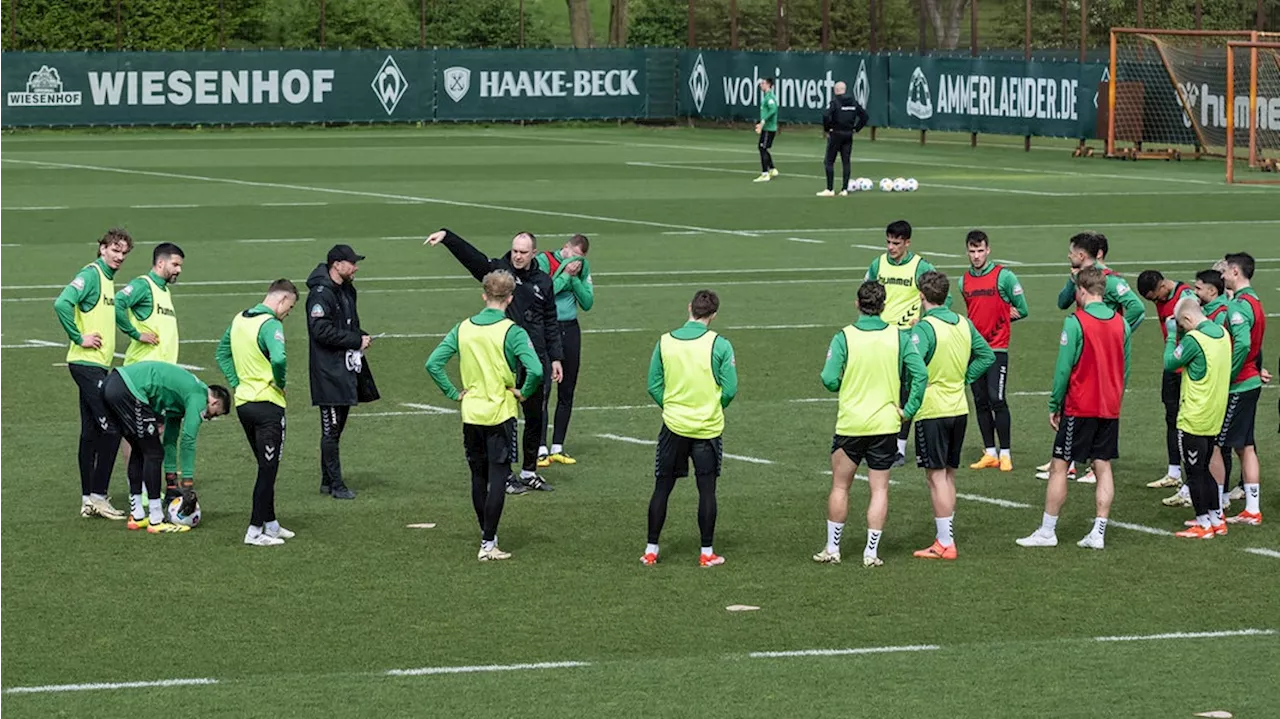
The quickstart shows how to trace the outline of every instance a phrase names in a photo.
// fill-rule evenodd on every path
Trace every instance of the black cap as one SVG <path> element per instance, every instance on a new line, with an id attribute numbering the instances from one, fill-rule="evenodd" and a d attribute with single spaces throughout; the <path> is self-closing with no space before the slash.
<path id="1" fill-rule="evenodd" d="M 350 245 L 343 244 L 339 244 L 332 247 L 329 251 L 327 257 L 327 264 L 331 265 L 336 262 L 341 261 L 347 261 L 355 263 L 365 259 L 364 255 L 357 255 Z"/>

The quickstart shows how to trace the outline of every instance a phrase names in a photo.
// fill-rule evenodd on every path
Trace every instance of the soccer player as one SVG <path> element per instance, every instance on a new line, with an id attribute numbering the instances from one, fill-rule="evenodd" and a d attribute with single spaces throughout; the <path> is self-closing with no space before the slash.
<path id="1" fill-rule="evenodd" d="M 504 270 L 493 270 L 482 279 L 485 309 L 454 326 L 427 359 L 426 368 L 433 381 L 450 400 L 461 402 L 464 450 L 471 476 L 473 507 L 481 530 L 480 561 L 506 560 L 512 555 L 497 547 L 497 531 L 505 500 L 504 488 L 518 454 L 516 436 L 517 403 L 534 394 L 543 378 L 543 366 L 526 331 L 505 315 L 517 289 L 516 277 Z M 444 369 L 453 355 L 458 355 L 462 389 L 455 388 Z M 524 383 L 517 386 L 517 373 L 522 370 Z"/>
<path id="2" fill-rule="evenodd" d="M 206 385 L 190 372 L 168 362 L 143 361 L 113 370 L 104 383 L 101 397 L 112 413 L 114 424 L 133 447 L 128 472 L 131 501 L 130 529 L 145 529 L 149 533 L 187 532 L 191 527 L 167 521 L 161 489 L 161 470 L 166 447 L 177 446 L 183 478 L 189 487 L 193 481 L 198 433 L 202 422 L 229 413 L 231 398 L 229 391 L 220 385 Z M 143 508 L 141 492 L 145 483 L 149 507 Z M 163 433 L 157 428 L 164 423 Z"/>
<path id="3" fill-rule="evenodd" d="M 774 164 L 770 150 L 777 133 L 778 104 L 776 96 L 773 90 L 775 80 L 771 77 L 760 78 L 759 87 L 761 92 L 759 105 L 760 109 L 760 120 L 755 126 L 755 132 L 759 136 L 758 143 L 762 172 L 754 181 L 759 182 L 767 182 L 779 174 Z"/>
<path id="4" fill-rule="evenodd" d="M 1180 410 L 1177 416 L 1177 442 L 1186 471 L 1186 481 L 1194 506 L 1195 520 L 1188 523 L 1188 528 L 1175 534 L 1179 537 L 1209 539 L 1228 532 L 1220 506 L 1220 491 L 1210 471 L 1210 463 L 1226 412 L 1231 371 L 1231 342 L 1224 328 L 1207 318 L 1197 302 L 1178 302 L 1175 316 L 1167 317 L 1163 323 L 1166 327 L 1163 361 L 1166 372 L 1175 372 L 1179 379 Z M 1177 339 L 1179 327 L 1184 333 L 1181 340 Z"/>
<path id="5" fill-rule="evenodd" d="M 818 192 L 818 196 L 834 197 L 834 163 L 837 156 L 841 157 L 843 177 L 839 192 L 840 196 L 847 196 L 851 170 L 851 156 L 853 135 L 860 131 L 868 122 L 868 115 L 852 96 L 847 94 L 847 85 L 842 81 L 834 84 L 834 96 L 823 115 L 823 123 L 824 131 L 827 135 L 827 144 L 824 162 L 827 183 L 825 191 Z"/>
<path id="6" fill-rule="evenodd" d="M 918 282 L 922 299 L 923 317 L 912 330 L 912 343 L 928 371 L 927 384 L 922 404 L 915 416 L 915 442 L 917 466 L 924 469 L 935 513 L 936 539 L 932 546 L 914 553 L 917 558 L 952 560 L 958 558 L 953 528 L 956 497 L 955 474 L 960 464 L 968 413 L 965 386 L 985 375 L 996 362 L 995 353 L 973 324 L 943 306 L 949 291 L 949 280 L 945 274 L 933 270 L 921 276 Z"/>
<path id="7" fill-rule="evenodd" d="M 563 375 L 556 391 L 557 404 L 550 453 L 546 445 L 546 422 L 542 423 L 542 436 L 538 456 L 538 467 L 547 467 L 554 462 L 569 465 L 576 464 L 576 460 L 565 451 L 563 447 L 572 412 L 581 359 L 581 330 L 578 320 L 578 311 L 591 311 L 594 303 L 594 289 L 586 257 L 590 243 L 586 235 L 574 234 L 559 251 L 539 253 L 535 258 L 538 268 L 552 277 L 559 331 L 564 359 L 562 363 Z M 549 389 L 543 392 L 545 418 L 551 394 Z"/>
<path id="8" fill-rule="evenodd" d="M 924 273 L 936 269 L 926 260 L 910 251 L 912 228 L 906 220 L 899 220 L 888 225 L 886 229 L 886 252 L 872 261 L 864 279 L 878 281 L 887 292 L 881 320 L 906 333 L 919 320 L 921 309 L 917 280 Z M 905 465 L 905 456 L 910 424 L 909 420 L 902 423 L 897 441 L 897 456 L 894 467 Z M 952 304 L 952 298 L 949 294 L 944 305 L 949 309 Z M 905 393 L 900 399 L 900 404 L 906 405 Z"/>
<path id="9" fill-rule="evenodd" d="M 698 492 L 698 522 L 701 538 L 700 567 L 723 565 L 725 558 L 714 553 L 713 542 L 717 515 L 716 484 L 721 471 L 724 410 L 737 395 L 738 381 L 733 349 L 729 341 L 708 327 L 717 315 L 720 304 L 717 293 L 706 289 L 697 291 L 688 306 L 688 320 L 685 325 L 661 336 L 652 355 L 648 377 L 648 393 L 662 409 L 663 423 L 658 439 L 655 460 L 655 487 L 648 507 L 648 538 L 641 564 L 652 566 L 659 560 L 659 539 L 666 517 L 669 498 L 678 478 L 687 477 L 691 460 Z"/>
<path id="10" fill-rule="evenodd" d="M 1223 462 L 1229 462 L 1228 448 L 1234 451 L 1240 459 L 1244 481 L 1245 510 L 1226 521 L 1233 524 L 1261 525 L 1263 519 L 1260 510 L 1260 467 L 1255 446 L 1254 433 L 1257 406 L 1263 382 L 1270 379 L 1269 373 L 1263 369 L 1261 355 L 1266 326 L 1266 315 L 1259 298 L 1250 283 L 1256 266 L 1254 258 L 1245 252 L 1225 255 L 1224 285 L 1234 294 L 1228 310 L 1228 322 L 1233 338 L 1232 358 L 1233 370 L 1224 425 L 1217 439 L 1218 446 L 1223 447 Z M 1230 475 L 1229 463 L 1225 468 L 1224 478 Z"/>
<path id="11" fill-rule="evenodd" d="M 296 534 L 281 526 L 275 515 L 275 486 L 286 433 L 286 396 L 287 361 L 282 321 L 290 313 L 299 298 L 295 284 L 286 279 L 278 279 L 270 285 L 263 302 L 236 315 L 216 348 L 216 360 L 234 394 L 236 410 L 257 465 L 257 475 L 253 491 L 250 524 L 244 538 L 244 544 L 256 546 L 277 546 Z"/>
<path id="12" fill-rule="evenodd" d="M 55 314 L 70 343 L 66 357 L 70 373 L 78 388 L 81 423 L 78 456 L 81 490 L 81 516 L 123 520 L 126 514 L 114 507 L 107 497 L 110 478 L 120 442 L 120 436 L 102 399 L 102 387 L 114 358 L 116 335 L 113 307 L 115 294 L 113 278 L 133 247 L 133 239 L 127 231 L 113 227 L 98 240 L 98 255 L 95 261 L 83 267 L 53 302 Z"/>
<path id="13" fill-rule="evenodd" d="M 1067 498 L 1067 461 L 1083 462 L 1092 457 L 1096 478 L 1096 513 L 1092 530 L 1077 543 L 1079 547 L 1102 550 L 1105 545 L 1105 532 L 1114 490 L 1111 460 L 1118 457 L 1119 420 L 1129 369 L 1129 349 L 1130 327 L 1123 317 L 1103 302 L 1108 278 L 1099 267 L 1082 267 L 1075 274 L 1077 310 L 1064 320 L 1049 406 L 1051 426 L 1056 432 L 1042 524 L 1034 533 L 1015 541 L 1023 547 L 1049 547 L 1057 545 L 1056 528 L 1059 513 Z"/>
<path id="14" fill-rule="evenodd" d="M 1197 272 L 1194 291 L 1207 317 L 1225 328 L 1227 324 L 1226 311 L 1228 307 L 1228 299 L 1226 295 L 1225 284 L 1220 271 L 1213 269 Z"/>
<path id="15" fill-rule="evenodd" d="M 506 315 L 525 330 L 543 364 L 543 377 L 557 383 L 563 380 L 563 352 L 552 278 L 535 265 L 536 237 L 530 232 L 519 232 L 512 238 L 510 251 L 501 258 L 490 258 L 459 236 L 445 228 L 431 234 L 424 244 L 433 245 L 443 244 L 466 269 L 479 281 L 495 270 L 505 270 L 516 278 L 516 289 Z M 522 494 L 530 490 L 551 491 L 555 488 L 537 473 L 539 445 L 544 444 L 546 417 L 545 393 L 550 389 L 545 381 L 536 387 L 534 393 L 521 401 L 525 417 L 522 447 L 522 468 L 518 480 L 513 476 L 506 489 L 508 494 Z"/>
<path id="16" fill-rule="evenodd" d="M 968 319 L 995 352 L 995 361 L 985 374 L 978 377 L 971 383 L 977 419 L 985 450 L 981 459 L 970 465 L 971 469 L 998 468 L 1006 473 L 1013 470 L 1011 455 L 1011 415 L 1007 401 L 1008 353 L 1012 323 L 1030 316 L 1022 286 L 1011 269 L 990 261 L 990 243 L 985 231 L 973 230 L 966 236 L 966 249 L 971 266 L 958 280 L 959 288 L 965 302 Z"/>
<path id="17" fill-rule="evenodd" d="M 926 390 L 927 370 L 915 348 L 910 334 L 881 318 L 885 309 L 886 287 L 878 282 L 867 279 L 856 292 L 860 318 L 833 336 L 820 377 L 827 390 L 838 393 L 838 411 L 831 452 L 832 486 L 828 500 L 827 541 L 825 549 L 812 557 L 817 563 L 841 563 L 840 543 L 848 511 L 848 494 L 857 470 L 865 459 L 868 468 L 871 496 L 867 511 L 868 532 L 862 560 L 865 567 L 882 566 L 878 548 L 887 514 L 889 473 L 897 455 L 896 439 L 902 420 L 910 421 L 920 408 Z M 904 403 L 899 389 L 905 377 L 909 389 Z"/>
<path id="18" fill-rule="evenodd" d="M 1207 318 L 1227 331 L 1229 341 L 1234 345 L 1235 340 L 1231 333 L 1234 331 L 1239 334 L 1242 328 L 1233 328 L 1227 323 L 1229 302 L 1221 272 L 1217 268 L 1197 272 L 1194 290 Z M 1212 446 L 1212 453 L 1210 471 L 1218 486 L 1219 498 L 1219 509 L 1225 512 L 1233 499 L 1238 500 L 1243 498 L 1243 491 L 1241 487 L 1239 496 L 1229 497 L 1226 488 L 1227 477 L 1223 454 L 1215 442 Z M 1190 490 L 1184 485 L 1173 495 L 1162 500 L 1163 505 L 1175 507 L 1192 507 Z M 1243 356 L 1238 356 L 1238 365 L 1243 366 Z M 1237 365 L 1233 363 L 1231 372 L 1233 375 Z M 1242 334 L 1247 338 L 1248 332 L 1246 328 Z M 1225 268 L 1225 262 L 1219 261 L 1221 265 Z"/>
<path id="19" fill-rule="evenodd" d="M 1161 400 L 1165 410 L 1167 465 L 1166 476 L 1145 485 L 1149 488 L 1180 487 L 1183 483 L 1181 468 L 1182 460 L 1178 442 L 1178 430 L 1177 425 L 1181 380 L 1181 370 L 1167 370 L 1163 371 Z M 1179 302 L 1187 298 L 1194 298 L 1194 290 L 1185 283 L 1165 278 L 1159 270 L 1149 269 L 1140 273 L 1137 280 L 1137 290 L 1141 296 L 1154 304 L 1161 331 L 1167 335 L 1170 326 L 1174 326 L 1176 335 L 1177 322 L 1170 323 L 1165 321 L 1173 316 Z"/>

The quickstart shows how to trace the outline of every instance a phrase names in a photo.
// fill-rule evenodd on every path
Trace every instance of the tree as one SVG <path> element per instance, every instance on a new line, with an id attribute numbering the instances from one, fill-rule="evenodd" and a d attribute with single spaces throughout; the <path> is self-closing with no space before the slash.
<path id="1" fill-rule="evenodd" d="M 959 41 L 961 25 L 969 0 L 921 0 L 923 8 L 932 26 L 940 48 L 945 49 L 955 49 Z"/>
<path id="2" fill-rule="evenodd" d="M 575 48 L 588 48 L 592 46 L 592 38 L 589 0 L 565 0 L 568 6 L 571 38 Z"/>
<path id="3" fill-rule="evenodd" d="M 609 44 L 614 47 L 621 47 L 626 46 L 628 30 L 628 20 L 627 16 L 628 4 L 627 0 L 610 0 Z"/>

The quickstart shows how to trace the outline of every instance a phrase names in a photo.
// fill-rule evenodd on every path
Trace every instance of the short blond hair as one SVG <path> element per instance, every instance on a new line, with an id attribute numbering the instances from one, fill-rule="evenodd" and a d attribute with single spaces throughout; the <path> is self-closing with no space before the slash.
<path id="1" fill-rule="evenodd" d="M 484 293 L 489 300 L 494 301 L 504 300 L 512 295 L 516 284 L 514 276 L 508 270 L 494 270 L 485 275 L 483 282 Z"/>

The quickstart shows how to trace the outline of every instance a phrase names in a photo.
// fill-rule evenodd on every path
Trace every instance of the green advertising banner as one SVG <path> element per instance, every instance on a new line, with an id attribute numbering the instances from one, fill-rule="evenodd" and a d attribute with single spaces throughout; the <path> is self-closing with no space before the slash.
<path id="1" fill-rule="evenodd" d="M 786 123 L 821 123 L 822 112 L 830 101 L 833 83 L 844 80 L 855 99 L 869 111 L 871 126 L 888 126 L 888 61 L 884 56 L 831 53 L 784 53 L 693 50 L 684 52 L 680 64 L 678 108 L 681 114 L 712 119 L 751 121 L 758 118 L 759 80 L 763 77 L 775 77 L 779 107 L 779 121 Z"/>
<path id="2" fill-rule="evenodd" d="M 435 50 L 436 120 L 526 119 L 530 120 L 648 118 L 649 89 L 645 50 L 539 50 L 517 51 L 483 50 Z"/>
<path id="3" fill-rule="evenodd" d="M 235 52 L 3 53 L 4 126 L 214 124 L 431 120 L 433 90 L 430 53 L 414 51 L 265 51 Z"/>
<path id="4" fill-rule="evenodd" d="M 982 58 L 940 58 L 903 55 L 889 59 L 889 126 L 947 131 L 1092 138 L 1095 134 L 1099 85 L 1104 66 L 1100 64 L 1059 63 L 1031 61 L 990 60 Z"/>

